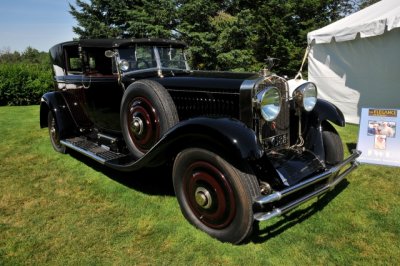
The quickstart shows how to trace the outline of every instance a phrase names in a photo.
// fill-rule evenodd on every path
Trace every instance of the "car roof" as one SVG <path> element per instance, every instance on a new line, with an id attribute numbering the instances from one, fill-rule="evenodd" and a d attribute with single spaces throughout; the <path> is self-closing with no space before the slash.
<path id="1" fill-rule="evenodd" d="M 163 39 L 155 38 L 143 38 L 139 39 L 132 38 L 128 39 L 84 39 L 75 41 L 63 42 L 54 46 L 69 46 L 78 45 L 82 47 L 105 48 L 113 48 L 130 46 L 138 44 L 155 45 L 165 46 L 165 45 L 169 46 L 180 47 L 184 48 L 187 46 L 184 42 L 176 40 Z"/>

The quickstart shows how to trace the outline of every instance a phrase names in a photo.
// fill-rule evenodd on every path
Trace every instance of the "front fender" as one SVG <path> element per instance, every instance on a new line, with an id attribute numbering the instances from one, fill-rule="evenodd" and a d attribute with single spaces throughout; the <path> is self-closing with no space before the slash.
<path id="1" fill-rule="evenodd" d="M 340 109 L 333 104 L 325 100 L 318 99 L 316 105 L 309 115 L 303 127 L 307 128 L 305 136 L 306 144 L 306 148 L 314 152 L 321 160 L 325 160 L 325 151 L 322 134 L 324 128 L 324 124 L 329 121 L 339 126 L 344 127 L 345 125 L 345 119 L 343 114 Z"/>
<path id="2" fill-rule="evenodd" d="M 57 125 L 61 139 L 71 135 L 75 131 L 76 127 L 64 98 L 60 92 L 55 91 L 53 92 L 49 92 L 43 95 L 41 99 L 40 108 L 40 128 L 48 127 L 48 123 L 47 118 L 49 111 L 52 111 L 57 123 Z"/>
<path id="3" fill-rule="evenodd" d="M 312 111 L 311 114 L 315 119 L 314 123 L 320 125 L 322 122 L 327 120 L 332 122 L 339 126 L 344 127 L 345 125 L 345 119 L 343 114 L 340 109 L 333 104 L 325 100 L 319 99 L 318 99 L 316 105 Z"/>
<path id="4" fill-rule="evenodd" d="M 143 167 L 152 167 L 164 164 L 173 158 L 183 149 L 196 147 L 210 150 L 222 156 L 229 162 L 239 167 L 244 160 L 255 160 L 261 158 L 264 152 L 257 139 L 255 132 L 241 122 L 237 120 L 226 118 L 216 118 L 200 117 L 182 121 L 168 131 L 160 141 L 141 158 L 137 161 L 123 165 L 107 164 L 111 167 L 119 170 L 130 171 Z"/>

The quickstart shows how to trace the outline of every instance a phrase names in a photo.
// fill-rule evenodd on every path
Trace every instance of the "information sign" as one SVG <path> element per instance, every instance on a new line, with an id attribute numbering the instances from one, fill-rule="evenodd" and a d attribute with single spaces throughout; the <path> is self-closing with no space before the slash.
<path id="1" fill-rule="evenodd" d="M 400 166 L 400 132 L 397 131 L 400 126 L 400 118 L 399 120 L 400 110 L 392 109 L 384 109 L 362 108 L 357 149 L 362 151 L 361 155 L 358 159 L 359 162 L 364 163 L 378 164 L 396 166 Z"/>

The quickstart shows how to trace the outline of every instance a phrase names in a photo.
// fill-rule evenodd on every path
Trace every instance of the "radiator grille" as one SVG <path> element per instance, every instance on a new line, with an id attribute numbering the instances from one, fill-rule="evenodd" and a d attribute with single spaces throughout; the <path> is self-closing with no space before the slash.
<path id="1" fill-rule="evenodd" d="M 198 116 L 221 117 L 228 117 L 239 118 L 239 95 L 236 93 L 211 92 L 201 91 L 195 91 L 187 90 L 183 91 L 175 90 L 169 90 L 169 92 L 174 101 L 177 108 L 178 113 L 180 120 L 188 119 L 189 118 Z"/>

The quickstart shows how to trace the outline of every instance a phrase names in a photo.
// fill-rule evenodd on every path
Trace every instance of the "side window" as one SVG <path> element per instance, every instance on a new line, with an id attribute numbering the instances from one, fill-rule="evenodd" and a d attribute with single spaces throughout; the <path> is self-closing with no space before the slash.
<path id="1" fill-rule="evenodd" d="M 113 74 L 112 59 L 105 56 L 105 49 L 97 48 L 89 48 L 84 51 L 85 59 L 84 58 L 85 66 L 85 73 L 89 75 L 111 75 Z"/>
<path id="2" fill-rule="evenodd" d="M 71 46 L 69 47 L 65 47 L 64 53 L 66 65 L 67 73 L 68 75 L 81 74 L 82 74 L 82 61 L 79 55 L 78 46 Z"/>

